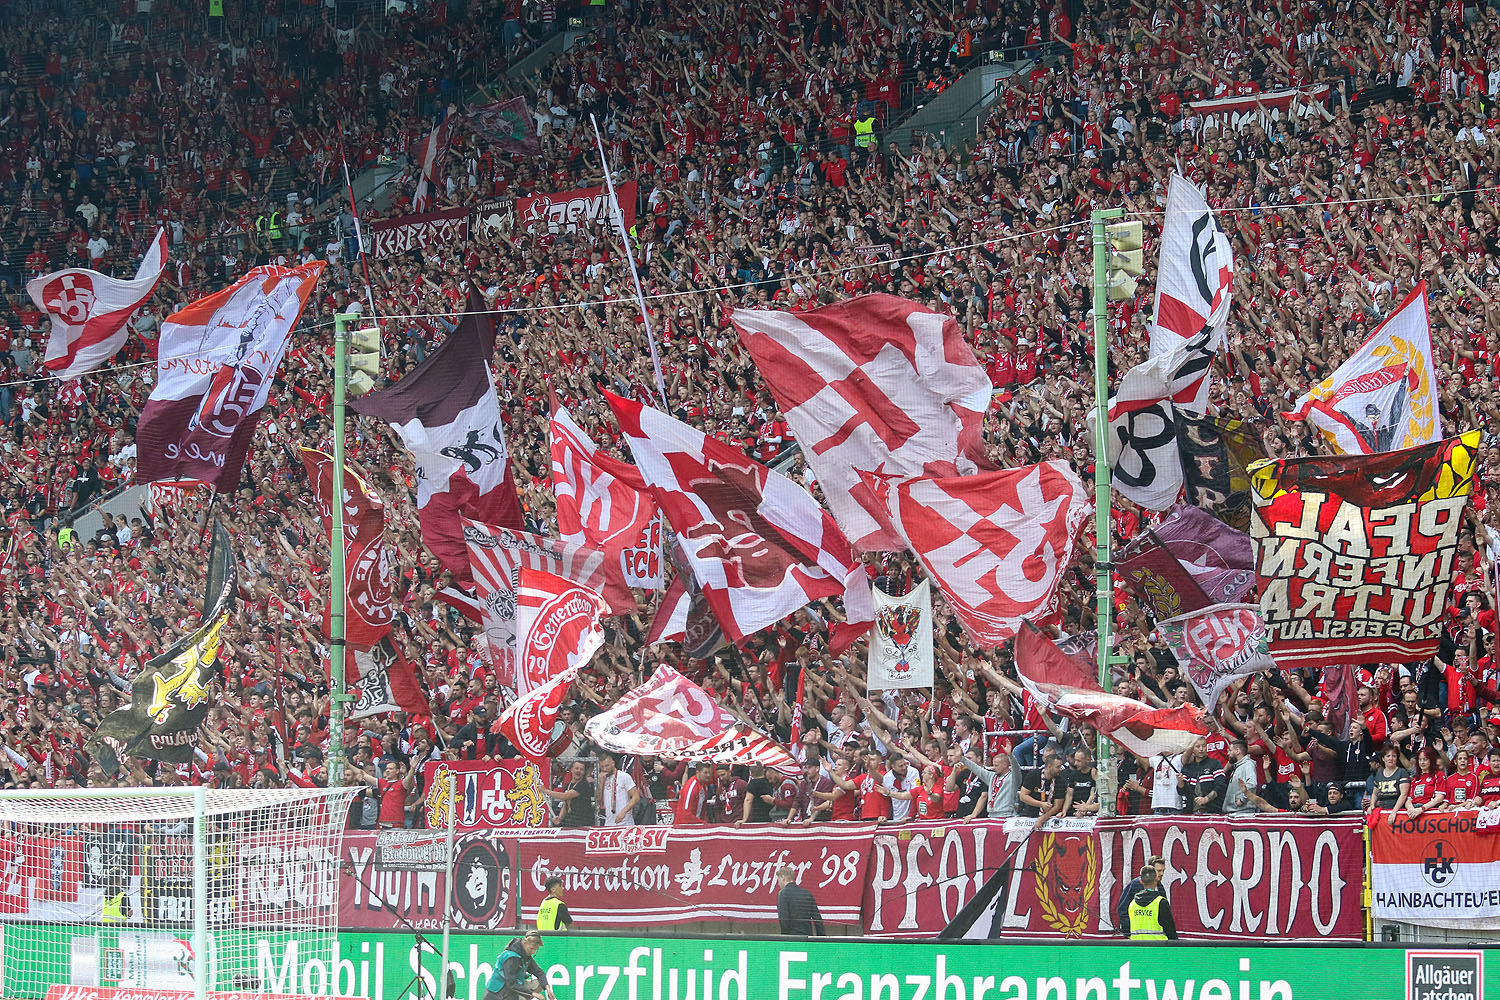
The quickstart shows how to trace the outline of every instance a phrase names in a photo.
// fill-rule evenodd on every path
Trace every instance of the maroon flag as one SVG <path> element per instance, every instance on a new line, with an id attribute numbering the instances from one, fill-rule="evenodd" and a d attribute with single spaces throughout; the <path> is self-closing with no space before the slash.
<path id="1" fill-rule="evenodd" d="M 235 490 L 262 410 L 281 364 L 291 332 L 315 288 L 326 263 L 317 261 L 294 268 L 267 265 L 253 269 L 227 288 L 193 302 L 164 320 L 158 344 L 157 382 L 142 411 L 137 428 L 138 461 L 136 481 L 141 484 L 171 479 L 201 479 L 222 492 Z"/>
<path id="2" fill-rule="evenodd" d="M 887 480 L 862 472 L 873 495 L 884 497 L 889 507 L 889 521 L 922 563 L 973 640 L 988 649 L 1015 635 L 1023 620 L 1047 621 L 1058 615 L 1061 578 L 1073 558 L 1075 540 L 1093 509 L 1077 476 L 1064 461 L 1054 460 L 1033 466 L 961 477 L 910 479 L 893 485 Z"/>
<path id="3" fill-rule="evenodd" d="M 350 654 L 356 666 L 356 676 L 349 678 L 353 698 L 347 718 L 351 720 L 398 711 L 419 716 L 429 715 L 430 707 L 412 666 L 398 645 L 388 633 L 367 650 Z"/>
<path id="4" fill-rule="evenodd" d="M 467 122 L 472 129 L 491 141 L 502 151 L 533 153 L 539 148 L 535 127 L 524 98 L 518 97 L 509 100 L 497 101 L 473 111 L 468 115 Z"/>
<path id="5" fill-rule="evenodd" d="M 443 344 L 396 384 L 350 403 L 354 411 L 383 419 L 392 425 L 414 456 L 417 479 L 417 502 L 423 540 L 465 590 L 474 588 L 463 531 L 462 514 L 484 523 L 519 528 L 523 516 L 511 472 L 507 446 L 489 363 L 493 352 L 494 324 L 477 292 L 471 291 L 463 320 Z"/>
<path id="6" fill-rule="evenodd" d="M 345 639 L 353 649 L 369 649 L 389 632 L 393 614 L 391 600 L 394 572 L 384 544 L 384 504 L 363 479 L 346 466 L 343 479 L 343 524 L 345 539 Z M 307 471 L 325 530 L 332 539 L 333 458 L 320 451 L 301 447 L 299 452 Z M 324 611 L 324 633 L 329 634 L 331 605 Z"/>
<path id="7" fill-rule="evenodd" d="M 873 621 L 873 602 L 864 570 L 831 516 L 798 484 L 667 414 L 606 392 L 642 475 L 677 534 L 677 540 L 724 632 L 735 642 L 786 617 L 819 598 L 844 595 L 847 621 L 867 628 Z"/>
<path id="8" fill-rule="evenodd" d="M 436 189 L 442 186 L 441 162 L 449 147 L 451 120 L 451 108 L 444 111 L 437 124 L 417 148 L 415 157 L 419 164 L 420 173 L 418 185 L 411 204 L 413 213 L 422 213 L 430 211 L 434 203 Z"/>
<path id="9" fill-rule="evenodd" d="M 1018 676 L 1023 686 L 1042 707 L 1078 721 L 1089 723 L 1124 748 L 1143 758 L 1160 753 L 1176 753 L 1189 749 L 1198 738 L 1209 735 L 1198 710 L 1188 706 L 1171 709 L 1156 709 L 1144 702 L 1106 692 L 1097 683 L 1094 665 L 1066 654 L 1030 622 L 1026 622 L 1016 637 L 1015 656 Z"/>
<path id="10" fill-rule="evenodd" d="M 885 513 L 859 477 L 863 471 L 905 478 L 967 474 L 984 464 L 980 432 L 993 387 L 953 318 L 896 296 L 875 294 L 804 312 L 737 310 L 730 317 L 781 409 L 821 486 L 830 508 L 856 548 L 868 551 L 903 547 L 900 538 L 889 530 Z"/>
<path id="11" fill-rule="evenodd" d="M 1144 533 L 1126 550 L 1118 568 L 1124 583 L 1149 607 L 1159 621 L 1214 605 L 1238 603 L 1256 584 L 1250 535 L 1233 529 L 1200 508 L 1182 506 L 1157 527 Z"/>

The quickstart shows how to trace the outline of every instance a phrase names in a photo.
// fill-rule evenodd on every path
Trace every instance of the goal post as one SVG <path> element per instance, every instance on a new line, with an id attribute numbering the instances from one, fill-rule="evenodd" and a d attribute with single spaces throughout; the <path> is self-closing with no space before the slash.
<path id="1" fill-rule="evenodd" d="M 336 982 L 340 841 L 355 788 L 230 790 L 183 787 L 0 791 L 0 997 L 45 1000 L 202 1000 L 218 995 L 356 995 L 357 985 Z"/>

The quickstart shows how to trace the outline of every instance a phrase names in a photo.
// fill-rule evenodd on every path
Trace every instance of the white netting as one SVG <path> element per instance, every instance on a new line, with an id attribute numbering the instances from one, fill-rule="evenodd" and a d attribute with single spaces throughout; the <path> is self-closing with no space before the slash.
<path id="1" fill-rule="evenodd" d="M 192 789 L 0 794 L 0 997 L 46 997 L 52 987 L 68 986 L 126 990 L 199 992 L 199 969 L 205 971 L 201 991 L 295 994 L 320 992 L 333 955 L 338 923 L 338 847 L 354 788 L 204 791 L 201 808 Z"/>

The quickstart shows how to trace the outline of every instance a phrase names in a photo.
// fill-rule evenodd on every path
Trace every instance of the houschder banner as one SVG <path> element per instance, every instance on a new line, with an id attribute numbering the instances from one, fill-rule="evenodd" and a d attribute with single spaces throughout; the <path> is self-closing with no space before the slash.
<path id="1" fill-rule="evenodd" d="M 1370 831 L 1374 915 L 1379 918 L 1430 926 L 1469 929 L 1500 928 L 1500 836 L 1477 830 L 1474 812 L 1424 814 L 1416 817 L 1400 815 L 1393 825 L 1382 815 L 1372 820 Z"/>
<path id="2" fill-rule="evenodd" d="M 1369 455 L 1307 458 L 1266 462 L 1251 471 L 1255 514 L 1250 525 L 1263 612 L 1275 661 L 1283 667 L 1386 661 L 1413 661 L 1433 656 L 1437 651 L 1464 511 L 1471 488 L 1479 431 L 1406 450 Z"/>

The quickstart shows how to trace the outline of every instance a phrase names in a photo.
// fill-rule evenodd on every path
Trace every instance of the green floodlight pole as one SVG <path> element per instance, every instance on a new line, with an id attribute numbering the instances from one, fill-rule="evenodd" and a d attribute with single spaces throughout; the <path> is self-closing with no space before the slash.
<path id="1" fill-rule="evenodd" d="M 345 706 L 351 699 L 345 687 L 345 540 L 342 497 L 344 473 L 346 401 L 348 369 L 349 326 L 361 318 L 357 314 L 340 312 L 334 318 L 333 479 L 333 501 L 331 505 L 330 574 L 331 589 L 330 620 L 330 733 L 327 767 L 328 786 L 344 785 L 345 764 L 343 743 Z"/>
<path id="2" fill-rule="evenodd" d="M 1108 350 L 1107 297 L 1110 250 L 1106 230 L 1107 223 L 1124 215 L 1123 207 L 1093 211 L 1091 218 L 1094 276 L 1093 285 L 1093 353 L 1096 403 L 1095 412 L 1095 436 L 1094 491 L 1096 510 L 1096 597 L 1098 682 L 1102 688 L 1109 691 L 1112 628 L 1111 471 L 1108 456 Z M 1096 732 L 1096 746 L 1100 815 L 1114 815 L 1116 811 L 1115 792 L 1115 775 L 1110 765 L 1112 747 L 1107 737 Z"/>

